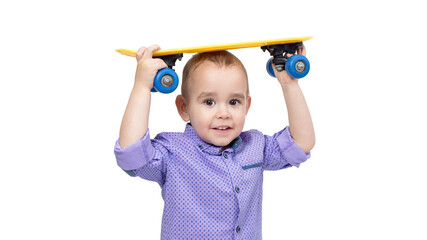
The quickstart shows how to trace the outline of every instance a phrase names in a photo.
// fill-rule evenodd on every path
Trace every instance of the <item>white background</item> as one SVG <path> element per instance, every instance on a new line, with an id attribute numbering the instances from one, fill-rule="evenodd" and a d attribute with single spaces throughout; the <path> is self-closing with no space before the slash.
<path id="1" fill-rule="evenodd" d="M 269 1 L 253 3 L 245 1 L 68 1 L 2 1 L 0 8 L 1 41 L 0 48 L 0 147 L 0 239 L 159 239 L 163 203 L 159 186 L 155 183 L 129 177 L 116 165 L 113 148 L 132 86 L 135 72 L 135 59 L 119 55 L 114 49 L 121 48 L 135 49 L 157 43 L 164 49 L 179 47 L 303 36 L 315 36 L 306 44 L 312 72 L 299 82 L 310 108 L 315 126 L 317 142 L 311 159 L 299 168 L 264 173 L 263 237 L 268 239 L 427 239 L 426 142 L 426 57 L 425 5 L 420 1 Z M 265 72 L 265 63 L 270 56 L 257 48 L 231 51 L 247 66 L 253 103 L 248 115 L 245 130 L 256 128 L 267 134 L 272 134 L 287 125 L 287 113 L 279 84 Z M 179 117 L 173 105 L 177 92 L 167 95 L 153 94 L 150 127 L 153 136 L 161 131 L 183 131 L 185 124 Z M 179 76 L 190 55 L 186 55 L 175 67 Z"/>

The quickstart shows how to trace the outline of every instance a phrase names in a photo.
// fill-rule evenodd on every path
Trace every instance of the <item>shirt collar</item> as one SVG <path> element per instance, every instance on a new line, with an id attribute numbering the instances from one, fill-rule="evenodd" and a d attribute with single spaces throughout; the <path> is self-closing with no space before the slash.
<path id="1" fill-rule="evenodd" d="M 240 136 L 239 136 L 235 139 L 227 146 L 225 150 L 221 151 L 223 147 L 216 146 L 212 144 L 208 143 L 204 141 L 199 137 L 190 123 L 188 123 L 183 134 L 196 141 L 191 144 L 196 144 L 196 147 L 200 149 L 201 151 L 206 152 L 210 154 L 216 155 L 220 155 L 224 152 L 230 153 L 232 152 L 236 152 L 241 149 L 242 140 Z"/>

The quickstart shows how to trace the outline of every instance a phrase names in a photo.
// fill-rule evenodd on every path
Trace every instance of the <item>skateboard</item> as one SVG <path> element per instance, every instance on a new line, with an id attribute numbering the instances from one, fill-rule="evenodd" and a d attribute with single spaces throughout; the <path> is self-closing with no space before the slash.
<path id="1" fill-rule="evenodd" d="M 273 68 L 273 64 L 277 71 L 281 71 L 285 70 L 292 78 L 302 78 L 306 76 L 310 69 L 310 64 L 307 58 L 302 55 L 293 55 L 287 58 L 287 54 L 295 54 L 298 49 L 302 47 L 302 42 L 313 38 L 311 37 L 299 37 L 297 38 L 289 38 L 269 40 L 236 43 L 212 45 L 195 47 L 181 48 L 165 50 L 160 50 L 153 53 L 153 58 L 161 58 L 169 67 L 159 70 L 154 80 L 154 86 L 151 92 L 171 93 L 178 87 L 179 81 L 178 75 L 176 73 L 173 69 L 177 60 L 181 60 L 184 53 L 196 53 L 229 50 L 256 47 L 260 47 L 264 52 L 268 51 L 272 57 L 267 61 L 266 68 L 267 72 L 270 76 L 275 77 Z M 132 57 L 136 57 L 136 51 L 125 49 L 117 49 L 116 51 L 124 55 Z"/>

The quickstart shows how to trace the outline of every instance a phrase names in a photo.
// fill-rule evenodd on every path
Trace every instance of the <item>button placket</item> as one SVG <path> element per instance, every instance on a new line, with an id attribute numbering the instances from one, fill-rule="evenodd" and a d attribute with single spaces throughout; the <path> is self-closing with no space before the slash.
<path id="1" fill-rule="evenodd" d="M 233 161 L 233 157 L 231 152 L 222 152 L 221 156 L 228 167 L 232 178 L 231 185 L 232 183 L 232 189 L 235 193 L 238 203 L 239 213 L 237 217 L 237 222 L 240 223 L 242 222 L 238 219 L 242 219 L 242 214 L 241 210 L 243 206 L 242 205 L 242 200 L 241 198 L 243 197 L 241 191 L 242 191 L 239 185 L 241 182 L 241 174 L 239 174 L 241 170 L 241 167 L 238 161 Z M 235 227 L 235 232 L 236 234 L 240 234 L 241 230 L 240 224 L 236 226 Z"/>

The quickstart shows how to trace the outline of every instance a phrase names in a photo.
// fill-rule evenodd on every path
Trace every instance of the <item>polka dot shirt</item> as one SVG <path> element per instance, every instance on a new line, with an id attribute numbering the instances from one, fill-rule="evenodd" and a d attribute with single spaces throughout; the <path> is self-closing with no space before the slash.
<path id="1" fill-rule="evenodd" d="M 293 166 L 297 167 L 309 158 L 311 154 L 305 154 L 293 141 L 287 128 L 271 136 L 267 136 L 256 130 L 245 131 L 225 149 L 207 143 L 200 139 L 189 123 L 186 128 L 184 133 L 161 133 L 151 140 L 148 131 L 142 139 L 122 150 L 117 140 L 115 147 L 115 153 L 118 165 L 130 175 L 157 182 L 162 189 L 162 195 L 164 202 L 161 237 L 162 240 L 177 239 L 262 239 L 262 196 L 263 174 L 264 170 L 278 170 Z"/>

